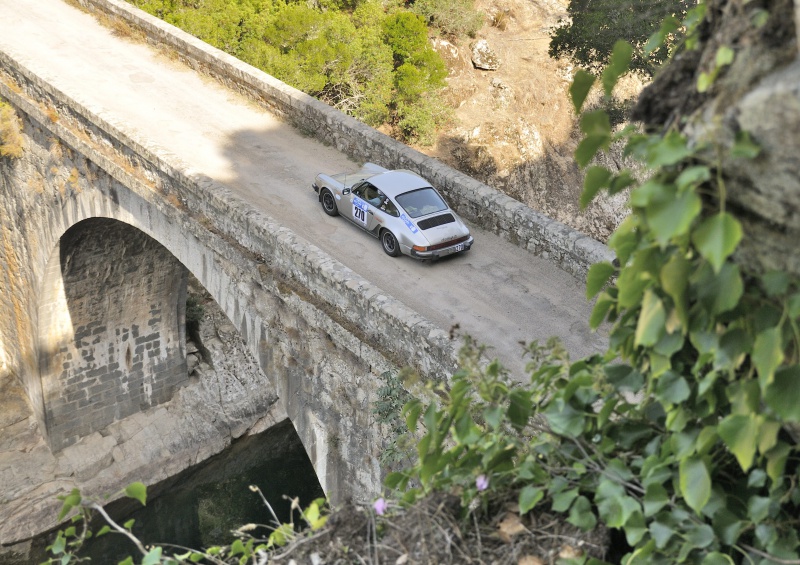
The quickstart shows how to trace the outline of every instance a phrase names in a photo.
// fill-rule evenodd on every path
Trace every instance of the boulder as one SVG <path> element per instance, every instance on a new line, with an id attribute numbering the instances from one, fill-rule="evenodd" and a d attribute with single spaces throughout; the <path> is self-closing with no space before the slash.
<path id="1" fill-rule="evenodd" d="M 500 66 L 501 62 L 496 53 L 489 47 L 488 43 L 485 39 L 481 39 L 471 45 L 472 51 L 472 62 L 475 68 L 485 70 L 497 70 Z"/>

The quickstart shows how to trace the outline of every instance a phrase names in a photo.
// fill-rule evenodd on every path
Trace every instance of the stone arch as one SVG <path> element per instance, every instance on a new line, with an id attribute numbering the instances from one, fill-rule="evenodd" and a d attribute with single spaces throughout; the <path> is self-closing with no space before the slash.
<path id="1" fill-rule="evenodd" d="M 24 336 L 30 343 L 30 363 L 17 365 L 41 430 L 54 453 L 103 427 L 125 413 L 108 407 L 111 392 L 95 389 L 107 402 L 102 413 L 92 413 L 86 392 L 79 391 L 70 396 L 58 384 L 61 375 L 67 380 L 64 362 L 70 348 L 76 349 L 73 320 L 62 275 L 62 246 L 89 222 L 107 222 L 157 242 L 198 279 L 237 330 L 266 377 L 263 387 L 272 391 L 279 400 L 269 413 L 250 411 L 230 429 L 217 436 L 204 435 L 202 451 L 208 455 L 225 446 L 224 434 L 235 429 L 235 437 L 251 428 L 257 430 L 285 418 L 292 422 L 307 452 L 325 492 L 334 497 L 354 491 L 342 468 L 364 467 L 361 457 L 354 465 L 350 453 L 369 452 L 371 437 L 341 440 L 341 419 L 352 419 L 330 411 L 331 391 L 317 391 L 315 382 L 328 386 L 304 351 L 307 344 L 284 331 L 284 316 L 296 317 L 301 325 L 318 319 L 319 313 L 300 304 L 288 305 L 281 290 L 263 282 L 252 256 L 233 248 L 225 239 L 207 231 L 178 206 L 166 206 L 156 198 L 150 200 L 107 175 L 97 174 L 90 189 L 73 192 L 59 204 L 46 203 L 31 216 L 36 239 L 15 236 L 16 244 L 27 249 L 32 293 L 30 304 L 32 324 Z M 351 375 L 350 362 L 360 362 L 345 346 L 333 356 L 336 374 Z M 373 489 L 381 471 L 371 458 L 368 469 L 360 469 L 356 482 Z M 344 344 L 353 339 L 340 328 L 325 325 L 319 336 L 331 332 Z M 170 461 L 197 457 L 197 447 L 172 456 Z M 127 364 L 127 349 L 116 351 L 115 355 Z M 124 255 L 110 262 L 124 264 Z M 358 444 L 354 450 L 343 445 L 348 442 Z M 58 389 L 65 393 L 62 399 L 56 398 Z M 331 345 L 321 336 L 326 351 Z M 112 361 L 104 367 L 117 370 Z M 81 418 L 67 419 L 78 411 Z M 93 424 L 79 423 L 87 417 Z M 369 368 L 365 363 L 356 373 Z M 133 367 L 135 349 L 131 349 Z M 87 370 L 99 371 L 97 365 Z M 102 279 L 106 272 L 96 274 Z"/>
<path id="2" fill-rule="evenodd" d="M 174 392 L 187 378 L 185 347 L 185 310 L 187 270 L 165 247 L 140 230 L 123 222 L 107 218 L 91 218 L 79 222 L 65 231 L 52 251 L 42 279 L 38 309 L 38 353 L 45 435 L 53 451 L 57 451 L 112 422 L 169 400 Z"/>

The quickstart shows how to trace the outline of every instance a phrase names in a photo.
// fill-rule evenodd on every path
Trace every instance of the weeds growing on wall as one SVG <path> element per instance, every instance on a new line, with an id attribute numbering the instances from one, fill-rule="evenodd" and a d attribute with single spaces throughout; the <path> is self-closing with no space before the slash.
<path id="1" fill-rule="evenodd" d="M 18 158 L 22 156 L 23 146 L 22 125 L 20 120 L 12 106 L 0 99 L 0 157 Z"/>

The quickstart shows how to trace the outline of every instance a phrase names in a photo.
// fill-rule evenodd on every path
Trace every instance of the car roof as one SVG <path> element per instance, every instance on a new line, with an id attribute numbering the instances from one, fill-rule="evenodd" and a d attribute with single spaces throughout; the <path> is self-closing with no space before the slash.
<path id="1" fill-rule="evenodd" d="M 365 179 L 367 180 L 386 195 L 393 198 L 400 194 L 417 189 L 431 187 L 431 184 L 423 178 L 410 171 L 402 170 L 395 170 L 378 173 Z"/>

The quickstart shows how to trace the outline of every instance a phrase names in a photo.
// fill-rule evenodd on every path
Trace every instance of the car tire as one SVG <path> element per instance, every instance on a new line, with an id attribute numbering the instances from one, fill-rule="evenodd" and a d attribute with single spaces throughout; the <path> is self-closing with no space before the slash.
<path id="1" fill-rule="evenodd" d="M 398 257 L 401 253 L 399 244 L 395 236 L 388 230 L 383 230 L 380 235 L 380 238 L 383 249 L 386 254 L 392 257 Z"/>
<path id="2" fill-rule="evenodd" d="M 335 216 L 339 215 L 335 199 L 331 191 L 327 189 L 323 189 L 320 194 L 320 201 L 322 205 L 324 211 L 327 215 L 331 216 Z"/>

